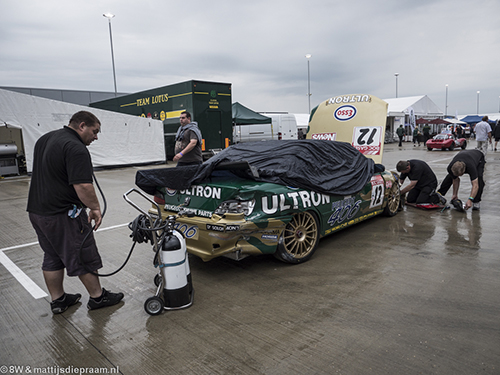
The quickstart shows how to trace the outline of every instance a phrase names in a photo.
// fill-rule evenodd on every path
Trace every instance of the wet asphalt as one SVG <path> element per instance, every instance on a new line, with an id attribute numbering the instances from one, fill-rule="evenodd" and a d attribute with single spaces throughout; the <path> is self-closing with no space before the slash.
<path id="1" fill-rule="evenodd" d="M 149 316 L 143 309 L 144 300 L 155 294 L 153 256 L 151 245 L 138 244 L 127 265 L 119 274 L 101 280 L 106 289 L 125 292 L 124 303 L 101 310 L 87 311 L 88 296 L 78 278 L 65 278 L 66 292 L 83 294 L 82 301 L 62 314 L 52 316 L 40 267 L 42 253 L 25 211 L 29 177 L 10 177 L 0 181 L 0 374 L 56 373 L 192 374 L 500 374 L 500 275 L 499 216 L 500 152 L 490 151 L 486 158 L 485 179 L 486 185 L 480 211 L 461 213 L 453 209 L 432 211 L 406 207 L 393 218 L 376 217 L 321 240 L 317 252 L 308 263 L 297 265 L 284 264 L 270 256 L 249 257 L 237 262 L 223 257 L 205 263 L 194 257 L 189 258 L 195 292 L 193 305 L 185 310 L 167 311 L 158 316 Z M 137 169 L 159 167 L 149 166 L 97 171 L 96 175 L 106 197 L 108 208 L 101 229 L 96 235 L 104 264 L 103 274 L 116 269 L 125 259 L 132 244 L 127 224 L 140 213 L 124 201 L 122 195 L 133 186 Z M 396 143 L 385 145 L 383 164 L 393 170 L 398 161 L 413 158 L 427 161 L 440 181 L 445 177 L 446 167 L 457 151 L 430 151 L 406 141 L 400 149 Z M 465 200 L 471 191 L 467 175 L 462 181 L 459 197 Z M 150 204 L 137 198 L 137 203 L 147 211 Z M 476 146 L 472 140 L 467 148 Z"/>

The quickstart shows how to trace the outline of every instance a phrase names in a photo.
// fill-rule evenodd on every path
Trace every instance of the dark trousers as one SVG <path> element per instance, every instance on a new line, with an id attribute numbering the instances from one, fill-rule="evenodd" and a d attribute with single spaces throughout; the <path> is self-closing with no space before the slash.
<path id="1" fill-rule="evenodd" d="M 484 167 L 485 163 L 483 159 L 478 166 L 478 191 L 472 203 L 480 203 L 482 195 L 485 184 L 483 179 Z M 450 174 L 448 174 L 443 181 L 439 189 L 439 193 L 444 196 L 448 191 L 453 184 L 453 176 Z"/>
<path id="2" fill-rule="evenodd" d="M 409 203 L 421 204 L 424 203 L 439 203 L 439 198 L 436 194 L 432 194 L 435 188 L 429 186 L 421 188 L 414 188 L 408 192 L 406 201 Z"/>
<path id="3" fill-rule="evenodd" d="M 399 147 L 403 146 L 402 145 L 403 136 L 402 135 L 398 135 L 399 139 Z"/>

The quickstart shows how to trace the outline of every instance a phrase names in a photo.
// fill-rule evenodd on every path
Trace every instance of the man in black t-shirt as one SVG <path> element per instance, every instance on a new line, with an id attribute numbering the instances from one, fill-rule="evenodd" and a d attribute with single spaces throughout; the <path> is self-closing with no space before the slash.
<path id="1" fill-rule="evenodd" d="M 464 150 L 458 153 L 451 161 L 447 168 L 448 174 L 443 181 L 438 192 L 443 196 L 445 195 L 451 186 L 453 186 L 453 190 L 452 201 L 458 198 L 458 194 L 460 183 L 460 177 L 465 173 L 469 174 L 472 187 L 470 195 L 466 202 L 465 207 L 466 210 L 472 207 L 474 211 L 480 209 L 480 203 L 485 183 L 484 182 L 483 177 L 485 162 L 484 154 L 479 150 L 473 149 L 475 150 Z"/>
<path id="2" fill-rule="evenodd" d="M 102 215 L 99 202 L 93 186 L 93 173 L 91 157 L 87 147 L 97 138 L 101 125 L 96 116 L 86 111 L 80 111 L 73 115 L 68 126 L 45 134 L 35 143 L 33 162 L 33 168 L 27 206 L 30 220 L 37 234 L 40 245 L 44 252 L 42 267 L 44 279 L 52 299 L 51 309 L 54 314 L 62 313 L 70 306 L 75 304 L 81 299 L 81 294 L 66 294 L 63 285 L 65 268 L 68 276 L 78 276 L 86 288 L 90 296 L 87 308 L 93 309 L 114 305 L 124 297 L 123 293 L 112 293 L 101 287 L 97 272 L 102 264 L 92 232 L 101 225 Z"/>
<path id="3" fill-rule="evenodd" d="M 406 200 L 409 203 L 421 204 L 424 203 L 445 204 L 446 200 L 438 196 L 435 191 L 437 184 L 437 179 L 435 174 L 426 162 L 420 160 L 412 159 L 410 160 L 398 162 L 397 167 L 398 172 L 401 172 L 400 179 L 401 186 L 407 177 L 408 177 L 411 183 L 401 190 L 401 195 L 408 193 Z"/>

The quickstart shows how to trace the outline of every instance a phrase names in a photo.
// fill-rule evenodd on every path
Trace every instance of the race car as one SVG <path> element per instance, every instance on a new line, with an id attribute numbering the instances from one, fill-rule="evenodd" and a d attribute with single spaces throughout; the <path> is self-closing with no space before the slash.
<path id="1" fill-rule="evenodd" d="M 393 216 L 397 214 L 400 203 L 400 193 L 397 173 L 386 171 L 383 166 L 366 157 L 349 143 L 311 139 L 241 143 L 225 149 L 198 167 L 183 167 L 138 171 L 135 183 L 148 194 L 152 194 L 161 212 L 154 207 L 149 212 L 164 218 L 178 213 L 181 209 L 190 213 L 177 218 L 176 229 L 185 235 L 188 252 L 207 261 L 222 255 L 238 260 L 250 255 L 272 254 L 280 260 L 289 263 L 300 263 L 309 260 L 317 248 L 319 239 L 372 217 L 382 214 Z"/>
<path id="2" fill-rule="evenodd" d="M 432 149 L 450 150 L 451 151 L 457 148 L 466 149 L 467 145 L 467 141 L 465 138 L 461 138 L 455 139 L 452 134 L 448 133 L 440 133 L 435 136 L 427 141 L 426 144 L 428 151 L 432 151 Z"/>

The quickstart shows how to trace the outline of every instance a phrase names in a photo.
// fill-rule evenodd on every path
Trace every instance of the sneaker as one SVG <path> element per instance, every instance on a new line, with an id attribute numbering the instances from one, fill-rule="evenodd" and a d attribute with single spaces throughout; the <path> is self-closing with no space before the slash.
<path id="1" fill-rule="evenodd" d="M 473 203 L 472 211 L 473 210 L 480 210 L 480 204 L 478 201 L 477 203 Z"/>
<path id="2" fill-rule="evenodd" d="M 461 212 L 465 212 L 465 210 L 462 201 L 459 199 L 455 199 L 451 200 L 451 204 L 455 207 L 454 208 Z"/>
<path id="3" fill-rule="evenodd" d="M 446 206 L 447 201 L 445 197 L 438 191 L 437 190 L 436 195 L 437 195 L 439 199 L 439 203 L 444 206 L 445 204 Z"/>
<path id="4" fill-rule="evenodd" d="M 65 293 L 64 295 L 50 303 L 51 309 L 53 314 L 59 314 L 65 311 L 71 306 L 77 303 L 78 303 L 81 298 L 81 294 L 69 294 Z"/>
<path id="5" fill-rule="evenodd" d="M 124 294 L 120 292 L 121 293 L 113 293 L 108 291 L 103 288 L 101 297 L 95 298 L 90 297 L 88 302 L 87 306 L 89 310 L 93 310 L 105 307 L 114 305 L 120 302 L 124 298 Z"/>

